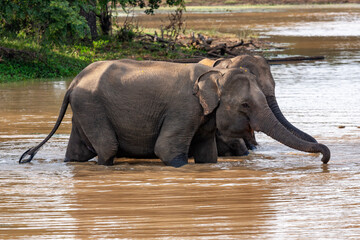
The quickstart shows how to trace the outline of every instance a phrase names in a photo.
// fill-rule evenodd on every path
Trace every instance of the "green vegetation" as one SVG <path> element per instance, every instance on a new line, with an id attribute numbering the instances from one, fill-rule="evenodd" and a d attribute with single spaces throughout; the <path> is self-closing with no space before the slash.
<path id="1" fill-rule="evenodd" d="M 223 3 L 226 4 L 237 4 L 240 3 L 236 0 L 227 0 Z"/>
<path id="2" fill-rule="evenodd" d="M 107 37 L 88 43 L 84 43 L 72 45 L 65 45 L 49 47 L 45 47 L 29 40 L 20 40 L 12 38 L 4 38 L 0 40 L 0 52 L 8 51 L 9 49 L 13 50 L 13 56 L 8 58 L 0 59 L 0 82 L 16 81 L 20 81 L 28 79 L 40 78 L 49 79 L 47 78 L 73 77 L 89 64 L 95 61 L 128 58 L 139 60 L 148 59 L 156 59 L 160 60 L 191 57 L 202 53 L 198 50 L 179 46 L 169 47 L 163 44 L 155 42 L 151 43 L 138 41 L 137 40 L 122 42 L 118 41 L 115 37 Z"/>
<path id="3" fill-rule="evenodd" d="M 135 38 L 142 34 L 132 23 L 127 22 L 122 26 L 113 25 L 113 14 L 118 6 L 128 13 L 135 7 L 141 8 L 148 14 L 153 14 L 154 10 L 162 6 L 177 6 L 176 11 L 181 13 L 185 6 L 183 0 L 168 0 L 164 1 L 160 0 L 145 1 L 141 0 L 118 0 L 114 1 L 102 0 L 74 0 L 70 1 L 54 0 L 1 0 L 0 9 L 4 9 L 0 13 L 0 82 L 15 81 L 38 78 L 47 78 L 70 77 L 74 76 L 93 61 L 127 58 L 139 59 L 159 59 L 180 58 L 200 53 L 196 50 L 175 45 L 156 42 L 143 41 Z"/>
<path id="4" fill-rule="evenodd" d="M 112 14 L 117 7 L 121 7 L 126 13 L 135 7 L 138 7 L 148 14 L 153 14 L 155 9 L 159 8 L 163 0 L 153 0 L 149 1 L 141 0 L 67 0 L 29 0 L 25 1 L 21 0 L 2 0 L 0 3 L 0 27 L 2 34 L 9 32 L 25 37 L 34 37 L 40 43 L 54 43 L 58 44 L 71 43 L 86 39 L 95 39 L 99 37 L 98 26 L 101 30 L 101 35 L 109 35 L 112 29 Z M 175 6 L 180 9 L 185 9 L 184 0 L 166 0 L 163 6 Z"/>

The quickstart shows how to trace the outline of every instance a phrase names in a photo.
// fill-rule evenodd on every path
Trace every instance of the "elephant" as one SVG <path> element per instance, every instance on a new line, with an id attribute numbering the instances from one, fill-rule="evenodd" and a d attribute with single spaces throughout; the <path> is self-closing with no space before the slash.
<path id="1" fill-rule="evenodd" d="M 249 154 L 249 150 L 253 150 L 256 149 L 257 141 L 256 141 L 254 132 L 250 125 L 244 126 L 244 127 L 242 131 L 237 133 L 242 138 L 235 138 L 227 136 L 223 134 L 217 129 L 216 134 L 216 143 L 218 152 L 218 156 L 245 156 Z"/>
<path id="2" fill-rule="evenodd" d="M 323 144 L 304 141 L 287 130 L 276 118 L 267 104 L 265 96 L 256 82 L 256 77 L 247 70 L 237 68 L 217 69 L 200 64 L 185 64 L 156 61 L 138 61 L 126 59 L 122 60 L 101 61 L 90 64 L 75 77 L 65 94 L 58 118 L 51 132 L 41 143 L 25 152 L 19 159 L 19 163 L 30 162 L 40 147 L 48 141 L 60 125 L 69 103 L 73 112 L 72 127 L 64 161 L 74 161 L 85 162 L 97 155 L 99 165 L 112 165 L 115 157 L 148 158 L 159 158 L 165 165 L 180 167 L 188 163 L 189 154 L 193 156 L 195 163 L 217 163 L 217 148 L 215 138 L 216 129 L 226 136 L 236 138 L 250 127 L 256 131 L 261 131 L 283 144 L 301 151 L 323 153 L 322 162 L 327 163 L 330 158 L 330 150 Z"/>
<path id="3" fill-rule="evenodd" d="M 262 56 L 245 54 L 247 55 L 242 55 L 232 58 L 223 58 L 215 60 L 205 58 L 198 63 L 215 68 L 247 68 L 250 72 L 256 76 L 257 83 L 264 94 L 270 108 L 277 118 L 287 129 L 298 137 L 304 140 L 316 143 L 317 141 L 311 136 L 292 125 L 283 115 L 277 103 L 275 95 L 275 82 L 271 73 L 269 64 L 267 62 Z M 247 148 L 253 150 L 257 144 L 255 136 L 251 128 L 249 131 L 244 133 L 242 137 L 244 141 L 237 139 L 228 138 L 226 141 L 217 136 L 222 134 L 218 131 L 216 139 L 220 142 L 222 149 L 229 149 L 226 154 L 234 153 L 232 156 L 239 156 L 244 155 L 244 144 L 240 145 L 234 145 L 234 141 L 239 143 L 242 142 L 246 143 Z M 238 147 L 240 149 L 234 149 L 234 147 Z"/>
<path id="4" fill-rule="evenodd" d="M 248 148 L 243 138 L 233 138 L 222 135 L 217 129 L 216 134 L 216 142 L 218 154 L 218 156 L 245 156 L 249 154 Z"/>

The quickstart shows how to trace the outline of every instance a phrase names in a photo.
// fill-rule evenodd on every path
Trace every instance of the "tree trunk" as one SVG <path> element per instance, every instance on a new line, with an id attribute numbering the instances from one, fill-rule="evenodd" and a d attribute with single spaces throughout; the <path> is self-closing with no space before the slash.
<path id="1" fill-rule="evenodd" d="M 100 17 L 100 24 L 103 36 L 104 35 L 109 35 L 111 28 L 111 9 L 110 12 L 107 5 L 105 5 L 105 7 L 102 11 L 99 17 Z"/>
<path id="2" fill-rule="evenodd" d="M 90 32 L 92 40 L 96 40 L 98 37 L 97 27 L 96 22 L 96 16 L 95 12 L 90 10 L 91 11 L 86 12 L 82 7 L 80 10 L 80 15 L 86 18 L 88 26 L 89 26 L 90 30 Z M 94 4 L 92 1 L 90 4 Z"/>

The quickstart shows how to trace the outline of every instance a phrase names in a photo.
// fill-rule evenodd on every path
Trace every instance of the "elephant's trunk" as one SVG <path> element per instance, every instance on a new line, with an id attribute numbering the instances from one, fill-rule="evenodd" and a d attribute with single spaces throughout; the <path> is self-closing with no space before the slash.
<path id="1" fill-rule="evenodd" d="M 267 106 L 262 113 L 263 115 L 265 112 L 265 116 L 266 121 L 260 121 L 256 123 L 252 127 L 256 130 L 263 132 L 268 135 L 274 139 L 287 146 L 301 151 L 313 153 L 322 153 L 323 156 L 321 160 L 325 164 L 329 161 L 330 157 L 330 150 L 325 145 L 317 143 L 306 141 L 300 138 L 293 134 L 288 130 L 279 122 L 271 111 Z M 256 118 L 259 119 L 261 118 Z"/>
<path id="2" fill-rule="evenodd" d="M 274 114 L 275 116 L 284 127 L 299 138 L 309 142 L 317 143 L 317 142 L 313 137 L 302 131 L 297 128 L 290 123 L 285 117 L 282 113 L 280 109 L 276 100 L 275 96 L 267 96 L 266 99 L 270 108 Z"/>

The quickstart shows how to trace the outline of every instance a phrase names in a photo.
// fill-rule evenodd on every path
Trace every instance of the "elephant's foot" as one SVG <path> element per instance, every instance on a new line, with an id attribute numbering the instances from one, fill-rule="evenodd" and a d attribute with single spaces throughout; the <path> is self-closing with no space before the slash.
<path id="1" fill-rule="evenodd" d="M 247 156 L 251 153 L 247 150 L 243 152 L 242 152 L 237 155 L 234 156 Z"/>
<path id="2" fill-rule="evenodd" d="M 170 161 L 168 165 L 172 166 L 177 168 L 182 166 L 188 164 L 188 158 L 186 154 L 181 154 L 177 156 Z"/>
<path id="3" fill-rule="evenodd" d="M 85 162 L 89 160 L 90 159 L 84 160 L 79 160 L 73 159 L 66 157 L 65 156 L 64 162 Z"/>
<path id="4" fill-rule="evenodd" d="M 98 165 L 101 165 L 110 166 L 114 165 L 114 157 L 107 158 L 107 159 L 99 157 L 98 160 Z"/>
<path id="5" fill-rule="evenodd" d="M 250 143 L 247 143 L 246 145 L 248 150 L 255 150 L 258 148 L 256 146 Z"/>
<path id="6" fill-rule="evenodd" d="M 196 156 L 196 158 L 194 158 L 195 163 L 198 164 L 216 163 L 217 163 L 217 158 L 211 158 L 204 156 L 206 157 L 202 157 Z"/>

